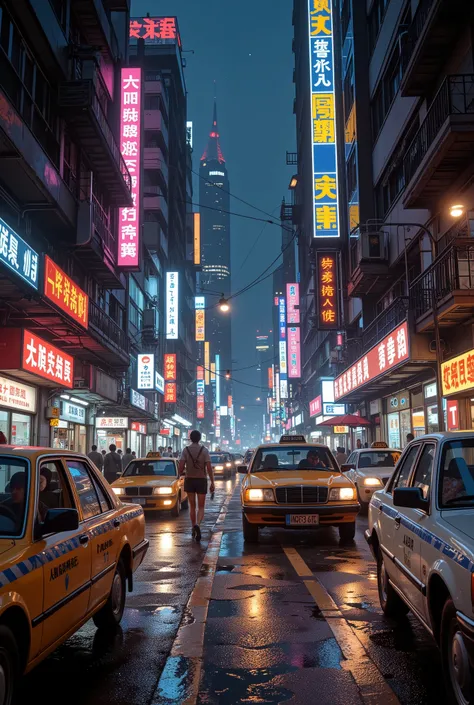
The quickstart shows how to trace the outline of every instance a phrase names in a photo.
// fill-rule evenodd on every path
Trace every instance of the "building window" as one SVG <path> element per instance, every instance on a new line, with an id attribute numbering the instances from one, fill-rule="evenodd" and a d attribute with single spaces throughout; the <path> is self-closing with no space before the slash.
<path id="1" fill-rule="evenodd" d="M 375 94 L 371 107 L 373 135 L 375 141 L 379 134 L 385 119 L 398 92 L 400 86 L 402 75 L 402 67 L 399 42 L 397 43 L 386 68 L 383 76 Z"/>
<path id="2" fill-rule="evenodd" d="M 145 106 L 145 110 L 159 110 L 161 106 L 160 99 L 161 96 L 158 94 L 146 94 L 144 102 Z"/>
<path id="3" fill-rule="evenodd" d="M 351 17 L 351 0 L 344 0 L 344 1 L 341 13 L 342 40 L 343 41 L 345 40 L 349 25 Z"/>
<path id="4" fill-rule="evenodd" d="M 354 148 L 347 162 L 346 168 L 347 174 L 347 187 L 348 191 L 347 195 L 349 200 L 351 199 L 357 188 L 358 183 L 357 174 L 357 166 L 356 151 Z"/>
<path id="5" fill-rule="evenodd" d="M 383 22 L 386 10 L 389 4 L 390 0 L 375 0 L 375 1 L 369 14 L 368 22 L 369 28 L 369 44 L 370 54 L 372 54 L 374 50 L 381 26 Z"/>
<path id="6" fill-rule="evenodd" d="M 353 69 L 353 59 L 351 58 L 346 74 L 344 81 L 344 87 L 343 91 L 344 95 L 344 109 L 345 123 L 348 119 L 354 102 L 354 92 Z"/>
<path id="7" fill-rule="evenodd" d="M 51 4 L 55 14 L 61 27 L 66 34 L 67 30 L 67 10 L 68 0 L 50 0 L 50 4 Z"/>

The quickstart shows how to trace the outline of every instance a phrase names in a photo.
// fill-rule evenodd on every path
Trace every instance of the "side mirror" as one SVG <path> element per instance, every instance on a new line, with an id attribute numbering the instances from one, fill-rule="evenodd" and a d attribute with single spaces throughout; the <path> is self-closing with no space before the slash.
<path id="1" fill-rule="evenodd" d="M 341 472 L 347 472 L 355 468 L 353 464 L 345 463 L 341 465 Z"/>
<path id="2" fill-rule="evenodd" d="M 44 522 L 39 526 L 41 536 L 47 535 L 53 533 L 60 533 L 60 532 L 77 530 L 79 526 L 79 521 L 78 510 L 71 508 L 57 508 L 55 509 L 49 509 L 47 513 Z"/>
<path id="3" fill-rule="evenodd" d="M 246 465 L 238 465 L 237 469 L 239 474 L 247 474 L 248 472 L 248 466 Z"/>
<path id="4" fill-rule="evenodd" d="M 424 499 L 422 490 L 420 487 L 410 488 L 403 487 L 401 488 L 395 488 L 393 492 L 393 503 L 396 507 L 420 509 L 420 510 L 427 511 L 429 504 L 428 500 Z"/>

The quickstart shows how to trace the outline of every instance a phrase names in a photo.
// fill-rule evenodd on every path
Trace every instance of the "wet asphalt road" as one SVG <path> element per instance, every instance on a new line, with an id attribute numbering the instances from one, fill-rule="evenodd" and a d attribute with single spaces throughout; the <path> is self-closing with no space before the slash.
<path id="1" fill-rule="evenodd" d="M 242 538 L 238 477 L 228 481 L 217 480 L 215 498 L 208 501 L 201 545 L 191 542 L 187 512 L 175 520 L 166 514 L 146 518 L 150 547 L 145 563 L 136 574 L 134 592 L 129 595 L 121 629 L 114 635 L 100 634 L 91 621 L 23 680 L 18 703 L 46 701 L 51 705 L 166 705 L 185 702 L 212 705 L 302 703 L 331 704 L 371 703 L 419 705 L 444 701 L 439 657 L 432 640 L 411 616 L 398 625 L 382 616 L 378 603 L 375 564 L 363 537 L 367 518 L 359 518 L 355 544 L 341 547 L 336 530 L 304 531 L 264 530 L 258 546 L 245 546 Z"/>

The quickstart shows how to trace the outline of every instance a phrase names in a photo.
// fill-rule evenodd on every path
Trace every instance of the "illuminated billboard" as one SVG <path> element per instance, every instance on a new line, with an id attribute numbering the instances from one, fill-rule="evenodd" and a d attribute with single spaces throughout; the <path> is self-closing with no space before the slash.
<path id="1" fill-rule="evenodd" d="M 142 74 L 140 68 L 130 67 L 121 69 L 121 104 L 120 137 L 121 152 L 131 178 L 131 191 L 134 205 L 119 209 L 119 243 L 117 264 L 122 267 L 137 268 L 139 264 L 140 240 L 140 224 L 139 220 L 140 206 L 140 177 L 141 165 L 140 150 Z"/>
<path id="2" fill-rule="evenodd" d="M 137 361 L 137 389 L 142 390 L 155 390 L 155 355 L 147 353 L 145 354 L 138 354 Z"/>
<path id="3" fill-rule="evenodd" d="M 21 356 L 21 369 L 30 372 L 47 380 L 58 386 L 73 387 L 73 368 L 74 362 L 71 356 L 58 348 L 29 331 L 25 330 L 23 336 L 23 342 Z M 13 337 L 9 339 L 13 344 Z M 13 335 L 11 328 L 9 332 Z"/>
<path id="4" fill-rule="evenodd" d="M 339 328 L 338 297 L 337 274 L 337 254 L 334 252 L 317 252 L 317 274 L 318 278 L 317 291 L 318 328 L 328 330 Z"/>
<path id="5" fill-rule="evenodd" d="M 177 44 L 181 47 L 181 41 L 176 17 L 147 17 L 132 17 L 130 20 L 130 44 L 136 44 L 138 39 L 143 39 L 146 44 Z"/>
<path id="6" fill-rule="evenodd" d="M 287 324 L 300 324 L 300 314 L 299 307 L 300 303 L 299 290 L 299 283 L 289 283 L 286 288 L 287 294 Z"/>
<path id="7" fill-rule="evenodd" d="M 35 289 L 38 289 L 38 270 L 39 256 L 37 252 L 26 242 L 0 217 L 0 262 L 21 278 Z"/>
<path id="8" fill-rule="evenodd" d="M 61 268 L 56 265 L 52 259 L 45 255 L 44 296 L 48 299 L 80 325 L 87 329 L 88 325 L 89 297 Z"/>
<path id="9" fill-rule="evenodd" d="M 308 0 L 309 20 L 309 54 L 311 86 L 311 118 L 313 181 L 314 238 L 332 238 L 339 237 L 337 154 L 336 137 L 335 83 L 332 0 Z"/>
<path id="10" fill-rule="evenodd" d="M 205 297 L 201 296 L 197 296 L 195 299 L 195 340 L 198 342 L 205 342 Z"/>
<path id="11" fill-rule="evenodd" d="M 196 212 L 193 214 L 194 236 L 194 265 L 201 265 L 201 217 L 200 213 Z"/>
<path id="12" fill-rule="evenodd" d="M 301 377 L 301 362 L 300 339 L 300 327 L 288 327 L 288 377 L 291 379 L 296 379 Z"/>
<path id="13" fill-rule="evenodd" d="M 166 338 L 170 340 L 178 339 L 178 328 L 179 306 L 179 276 L 178 272 L 166 272 Z"/>
<path id="14" fill-rule="evenodd" d="M 286 301 L 285 297 L 279 297 L 279 359 L 280 377 L 279 381 L 280 387 L 279 391 L 281 399 L 285 399 L 288 398 L 288 385 L 287 381 L 288 377 L 287 360 L 286 319 Z"/>
<path id="15" fill-rule="evenodd" d="M 204 349 L 204 365 L 205 381 L 205 385 L 210 385 L 210 342 L 205 340 Z"/>

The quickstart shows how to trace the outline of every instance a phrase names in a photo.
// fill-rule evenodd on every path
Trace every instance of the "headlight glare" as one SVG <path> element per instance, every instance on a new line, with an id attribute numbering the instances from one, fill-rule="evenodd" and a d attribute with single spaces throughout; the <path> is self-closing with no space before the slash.
<path id="1" fill-rule="evenodd" d="M 216 465 L 214 469 L 217 470 L 222 470 L 224 469 L 223 465 Z"/>
<path id="2" fill-rule="evenodd" d="M 363 483 L 365 486 L 372 487 L 380 487 L 384 484 L 382 482 L 379 478 L 373 477 L 368 477 L 364 478 Z"/>
<path id="3" fill-rule="evenodd" d="M 228 468 L 232 467 L 232 463 L 228 462 L 226 464 L 227 469 Z"/>
<path id="4" fill-rule="evenodd" d="M 329 501 L 342 501 L 353 500 L 355 497 L 355 493 L 354 488 L 349 487 L 345 488 L 334 488 L 330 490 L 329 497 Z"/>
<path id="5" fill-rule="evenodd" d="M 160 495 L 170 495 L 174 492 L 172 487 L 155 487 L 153 490 L 153 494 Z"/>
<path id="6" fill-rule="evenodd" d="M 120 495 L 124 494 L 124 489 L 121 487 L 112 487 L 113 491 L 116 495 Z"/>
<path id="7" fill-rule="evenodd" d="M 260 489 L 252 488 L 247 491 L 247 497 L 249 501 L 273 501 L 274 499 L 273 490 L 269 489 Z"/>

